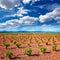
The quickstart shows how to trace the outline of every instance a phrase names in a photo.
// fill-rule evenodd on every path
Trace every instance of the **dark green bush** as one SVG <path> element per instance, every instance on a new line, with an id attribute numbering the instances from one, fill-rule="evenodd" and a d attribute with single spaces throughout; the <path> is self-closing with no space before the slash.
<path id="1" fill-rule="evenodd" d="M 31 47 L 29 43 L 28 42 L 27 47 Z"/>
<path id="2" fill-rule="evenodd" d="M 48 42 L 46 42 L 46 45 L 48 45 Z"/>
<path id="3" fill-rule="evenodd" d="M 18 43 L 15 44 L 18 48 L 21 44 Z"/>
<path id="4" fill-rule="evenodd" d="M 39 47 L 39 49 L 43 52 L 44 52 L 48 49 L 44 47 L 43 47 Z"/>
<path id="5" fill-rule="evenodd" d="M 6 48 L 6 50 L 8 46 L 9 48 L 10 44 L 6 43 L 4 43 L 4 45 Z"/>
<path id="6" fill-rule="evenodd" d="M 52 48 L 53 51 L 56 51 L 57 45 L 53 45 Z"/>
<path id="7" fill-rule="evenodd" d="M 31 55 L 32 51 L 31 48 L 28 48 L 24 51 L 26 55 Z"/>
<path id="8" fill-rule="evenodd" d="M 18 42 L 14 41 L 14 45 L 15 44 Z"/>
<path id="9" fill-rule="evenodd" d="M 11 58 L 13 54 L 11 51 L 8 51 L 4 54 L 8 57 Z"/>

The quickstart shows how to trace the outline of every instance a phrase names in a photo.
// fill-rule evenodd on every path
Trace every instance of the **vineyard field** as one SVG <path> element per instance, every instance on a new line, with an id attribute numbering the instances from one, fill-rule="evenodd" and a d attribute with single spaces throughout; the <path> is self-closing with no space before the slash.
<path id="1" fill-rule="evenodd" d="M 23 33 L 0 33 L 0 60 L 60 60 L 60 34 L 56 33 L 31 33 L 27 32 L 29 33 L 25 33 L 21 32 Z"/>

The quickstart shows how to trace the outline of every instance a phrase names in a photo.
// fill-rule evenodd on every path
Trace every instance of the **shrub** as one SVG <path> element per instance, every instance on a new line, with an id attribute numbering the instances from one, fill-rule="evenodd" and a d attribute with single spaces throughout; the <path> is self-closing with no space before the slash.
<path id="1" fill-rule="evenodd" d="M 12 52 L 8 51 L 4 54 L 8 57 L 11 58 L 13 54 Z"/>
<path id="2" fill-rule="evenodd" d="M 48 42 L 46 42 L 46 45 L 48 45 Z"/>
<path id="3" fill-rule="evenodd" d="M 8 46 L 9 48 L 10 44 L 6 43 L 4 43 L 4 45 L 6 48 L 6 50 Z"/>
<path id="4" fill-rule="evenodd" d="M 31 55 L 32 51 L 31 48 L 27 48 L 24 52 L 26 53 L 24 54 Z"/>
<path id="5" fill-rule="evenodd" d="M 50 41 L 51 37 L 47 39 L 49 40 L 48 41 L 46 43 L 47 46 L 49 41 Z"/>
<path id="6" fill-rule="evenodd" d="M 45 47 L 39 47 L 39 48 L 43 53 L 47 50 L 46 49 Z"/>
<path id="7" fill-rule="evenodd" d="M 18 48 L 21 44 L 18 43 L 15 44 Z"/>
<path id="8" fill-rule="evenodd" d="M 14 41 L 14 45 L 15 44 L 18 42 Z"/>
<path id="9" fill-rule="evenodd" d="M 53 51 L 56 51 L 57 45 L 53 45 L 52 48 Z"/>
<path id="10" fill-rule="evenodd" d="M 31 47 L 29 43 L 28 42 L 27 47 Z"/>

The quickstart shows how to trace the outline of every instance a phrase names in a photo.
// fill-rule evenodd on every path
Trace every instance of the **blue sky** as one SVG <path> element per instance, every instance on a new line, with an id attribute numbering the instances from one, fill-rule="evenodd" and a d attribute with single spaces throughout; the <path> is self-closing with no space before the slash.
<path id="1" fill-rule="evenodd" d="M 0 0 L 0 31 L 45 31 L 48 32 L 46 31 L 53 32 L 60 32 L 60 0 Z"/>

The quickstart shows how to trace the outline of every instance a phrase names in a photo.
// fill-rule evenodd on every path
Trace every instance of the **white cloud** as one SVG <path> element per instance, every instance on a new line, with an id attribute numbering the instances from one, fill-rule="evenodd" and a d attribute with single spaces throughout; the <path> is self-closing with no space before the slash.
<path id="1" fill-rule="evenodd" d="M 31 5 L 36 2 L 41 0 L 23 0 L 23 3 L 26 4 L 30 3 L 31 1 Z"/>
<path id="2" fill-rule="evenodd" d="M 57 20 L 57 23 L 60 23 L 60 16 L 58 16 L 54 19 Z"/>
<path id="3" fill-rule="evenodd" d="M 17 12 L 18 16 L 20 14 L 24 15 L 22 14 L 29 14 L 27 13 L 31 10 L 25 9 L 23 8 L 25 7 L 21 7 L 17 9 L 19 9 Z"/>
<path id="4" fill-rule="evenodd" d="M 43 23 L 44 22 L 49 21 L 55 19 L 59 16 L 60 18 L 60 8 L 57 8 L 55 9 L 51 12 L 47 13 L 44 15 L 40 15 L 39 17 L 39 21 Z M 58 21 L 58 20 L 57 19 L 57 21 Z"/>
<path id="5" fill-rule="evenodd" d="M 45 24 L 41 26 L 42 30 L 42 31 L 46 31 L 47 33 L 47 31 L 54 32 L 59 32 L 60 30 L 60 25 L 47 25 Z"/>
<path id="6" fill-rule="evenodd" d="M 58 16 L 54 19 L 56 20 L 60 20 L 60 16 Z"/>
<path id="7" fill-rule="evenodd" d="M 24 17 L 20 19 L 24 20 L 28 20 L 32 21 L 33 20 L 37 20 L 37 18 L 28 16 L 24 16 Z"/>
<path id="8" fill-rule="evenodd" d="M 0 28 L 4 28 L 9 27 L 7 28 L 11 27 L 15 27 L 20 25 L 18 24 L 22 24 L 22 21 L 20 20 L 10 20 L 3 23 L 0 23 Z"/>
<path id="9" fill-rule="evenodd" d="M 37 18 L 28 16 L 25 16 L 19 20 L 23 20 L 24 22 L 24 24 L 29 24 L 27 23 L 31 24 L 35 22 L 35 21 L 39 19 Z"/>
<path id="10" fill-rule="evenodd" d="M 23 24 L 27 25 L 31 24 L 38 19 L 38 18 L 27 16 L 25 16 L 19 19 L 20 20 L 17 19 L 13 20 L 9 20 L 3 23 L 0 23 L 0 29 L 2 28 L 6 28 L 9 27 L 7 28 L 11 27 L 13 28 L 14 27 L 20 26 L 21 25 L 25 25 Z"/>
<path id="11" fill-rule="evenodd" d="M 0 7 L 6 9 L 10 9 L 20 4 L 19 0 L 0 0 Z"/>
<path id="12" fill-rule="evenodd" d="M 44 6 L 46 7 L 46 9 L 50 11 L 51 10 L 53 10 L 60 7 L 60 4 L 54 3 L 55 4 L 50 5 L 52 4 Z"/>
<path id="13" fill-rule="evenodd" d="M 39 31 L 52 32 L 59 32 L 60 30 L 60 26 L 59 28 L 60 24 L 59 26 L 55 26 L 43 24 L 44 25 L 38 26 L 26 26 L 21 28 L 20 30 L 23 31 Z"/>
<path id="14" fill-rule="evenodd" d="M 0 23 L 0 31 L 39 31 L 52 32 L 59 32 L 60 30 L 60 25 L 56 26 L 58 25 L 55 26 L 49 25 L 44 24 L 40 26 L 32 26 L 28 25 L 30 26 L 27 25 L 30 24 L 30 22 L 29 21 L 31 20 L 24 21 L 26 20 L 24 18 L 26 17 L 23 18 L 21 18 L 21 20 L 13 20 L 7 21 L 4 23 Z M 28 24 L 25 26 L 21 27 L 21 24 Z M 25 23 L 22 22 L 26 21 L 25 22 Z M 26 18 L 26 19 L 27 19 L 28 18 Z M 22 20 L 22 19 L 23 19 L 23 20 Z"/>
<path id="15" fill-rule="evenodd" d="M 40 1 L 42 0 L 30 0 L 32 1 L 31 5 L 33 5 L 35 2 Z"/>
<path id="16" fill-rule="evenodd" d="M 24 5 L 25 4 L 28 4 L 31 0 L 23 0 Z"/>
<path id="17" fill-rule="evenodd" d="M 48 9 L 46 10 L 51 11 L 55 9 L 55 8 L 59 8 L 60 6 L 60 4 L 55 3 L 53 4 L 47 4 L 35 6 L 33 7 L 37 7 L 41 9 Z"/>
<path id="18" fill-rule="evenodd" d="M 19 16 L 17 17 L 21 17 L 25 14 L 29 14 L 27 13 L 31 11 L 27 9 L 24 9 L 24 7 L 18 7 L 18 11 L 14 14 L 8 15 L 3 16 L 2 18 L 12 17 Z"/>

